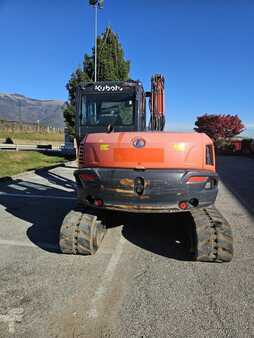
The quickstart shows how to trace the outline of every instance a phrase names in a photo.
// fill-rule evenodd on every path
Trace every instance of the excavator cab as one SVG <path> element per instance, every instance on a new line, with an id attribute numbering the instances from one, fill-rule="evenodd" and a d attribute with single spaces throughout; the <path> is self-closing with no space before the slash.
<path id="1" fill-rule="evenodd" d="M 116 132 L 139 131 L 144 131 L 146 128 L 146 114 L 145 93 L 142 84 L 138 81 L 130 81 L 122 82 L 117 81 L 117 82 L 84 83 L 78 87 L 77 92 L 76 121 L 76 136 L 79 143 L 83 139 L 85 135 L 93 133 L 102 133 L 114 131 Z"/>

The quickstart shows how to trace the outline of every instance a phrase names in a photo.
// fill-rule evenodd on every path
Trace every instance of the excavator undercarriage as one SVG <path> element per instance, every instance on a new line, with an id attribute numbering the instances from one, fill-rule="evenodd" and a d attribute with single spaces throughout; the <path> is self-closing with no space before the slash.
<path id="1" fill-rule="evenodd" d="M 228 222 L 214 206 L 213 207 L 196 209 L 190 212 L 195 224 L 195 231 L 189 235 L 192 237 L 189 240 L 191 244 L 190 250 L 192 254 L 193 260 L 204 262 L 228 262 L 232 260 L 233 254 L 233 238 L 231 228 Z M 76 210 L 72 210 L 65 218 L 62 224 L 60 236 L 60 249 L 64 254 L 83 255 L 94 255 L 99 248 L 106 233 L 107 229 L 97 217 L 91 213 L 87 213 L 84 208 L 77 208 Z"/>

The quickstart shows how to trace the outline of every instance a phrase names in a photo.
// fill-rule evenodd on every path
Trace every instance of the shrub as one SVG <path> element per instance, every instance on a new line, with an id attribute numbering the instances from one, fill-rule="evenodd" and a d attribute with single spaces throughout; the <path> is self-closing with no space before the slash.
<path id="1" fill-rule="evenodd" d="M 254 139 L 252 139 L 251 146 L 251 151 L 254 155 Z"/>
<path id="2" fill-rule="evenodd" d="M 235 152 L 235 148 L 234 144 L 229 141 L 222 139 L 220 139 L 215 142 L 216 149 L 217 149 L 220 154 L 220 152 L 223 153 L 231 153 Z"/>
<path id="3" fill-rule="evenodd" d="M 248 154 L 252 152 L 252 139 L 243 139 L 242 142 L 242 153 L 247 154 Z"/>
<path id="4" fill-rule="evenodd" d="M 229 153 L 231 153 L 235 151 L 235 147 L 234 144 L 233 144 L 229 142 L 230 143 L 225 143 L 222 148 L 223 151 Z"/>
<path id="5" fill-rule="evenodd" d="M 4 143 L 7 144 L 14 144 L 14 143 L 11 137 L 8 137 L 6 138 Z"/>

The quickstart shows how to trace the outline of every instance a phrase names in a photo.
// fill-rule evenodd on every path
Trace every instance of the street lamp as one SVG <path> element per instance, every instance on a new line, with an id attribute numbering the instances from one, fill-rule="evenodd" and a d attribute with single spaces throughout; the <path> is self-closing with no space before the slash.
<path id="1" fill-rule="evenodd" d="M 95 61 L 94 59 L 95 65 L 95 70 L 94 68 L 95 73 L 94 78 L 94 82 L 98 81 L 97 80 L 97 38 L 98 20 L 98 6 L 100 10 L 101 9 L 103 8 L 104 0 L 89 0 L 89 4 L 95 8 Z"/>

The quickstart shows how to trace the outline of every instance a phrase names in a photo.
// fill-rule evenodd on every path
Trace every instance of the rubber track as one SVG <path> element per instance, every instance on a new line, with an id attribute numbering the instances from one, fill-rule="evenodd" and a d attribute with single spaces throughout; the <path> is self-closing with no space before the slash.
<path id="1" fill-rule="evenodd" d="M 220 213 L 215 207 L 209 207 L 209 208 L 193 210 L 191 213 L 195 223 L 196 227 L 196 260 L 206 262 L 228 262 L 232 260 L 233 254 L 233 238 L 231 229 L 230 225 L 224 217 Z"/>
<path id="2" fill-rule="evenodd" d="M 97 220 L 97 217 L 93 215 L 84 213 L 81 211 L 71 210 L 64 219 L 60 231 L 60 240 L 59 245 L 62 252 L 66 254 L 71 254 L 78 255 L 76 254 L 86 255 L 95 254 L 99 247 L 106 232 L 106 228 L 102 225 L 101 221 Z"/>

